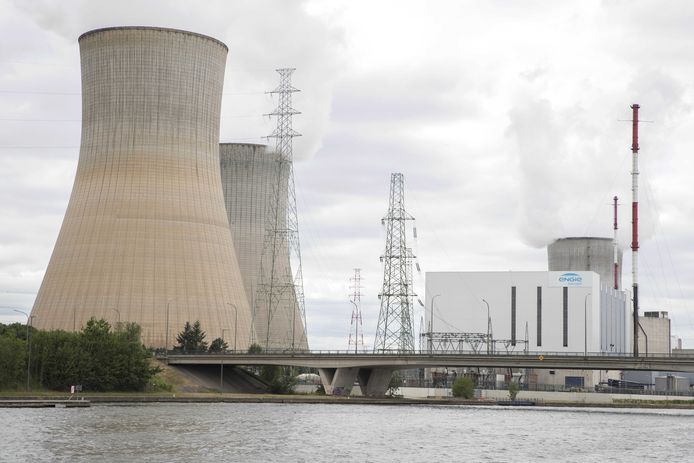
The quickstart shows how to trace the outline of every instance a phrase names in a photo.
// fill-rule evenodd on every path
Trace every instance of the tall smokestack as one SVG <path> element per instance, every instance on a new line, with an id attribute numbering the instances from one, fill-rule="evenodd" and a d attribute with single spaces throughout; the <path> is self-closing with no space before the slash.
<path id="1" fill-rule="evenodd" d="M 638 357 L 639 353 L 638 343 L 639 329 L 639 320 L 638 281 L 638 177 L 639 173 L 638 168 L 638 153 L 639 149 L 638 138 L 638 125 L 639 121 L 638 116 L 640 106 L 634 103 L 631 107 L 633 112 L 632 119 L 632 152 L 633 156 L 632 177 L 632 241 L 631 245 L 632 253 L 632 273 L 633 295 L 633 353 L 634 357 Z"/>
<path id="2" fill-rule="evenodd" d="M 82 130 L 80 151 L 74 186 L 58 238 L 32 311 L 36 326 L 43 329 L 78 330 L 92 317 L 140 324 L 143 342 L 150 347 L 170 347 L 186 322 L 199 320 L 209 340 L 233 333 L 239 337 L 233 343 L 240 349 L 247 349 L 251 335 L 251 315 L 237 261 L 226 212 L 220 174 L 218 142 L 222 89 L 228 47 L 213 38 L 184 31 L 147 27 L 119 27 L 90 31 L 79 38 L 82 82 Z"/>

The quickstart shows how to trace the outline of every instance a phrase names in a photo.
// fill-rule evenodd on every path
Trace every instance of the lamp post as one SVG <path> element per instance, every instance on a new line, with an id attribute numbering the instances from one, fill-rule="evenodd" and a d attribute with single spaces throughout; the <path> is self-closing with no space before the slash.
<path id="1" fill-rule="evenodd" d="M 487 318 L 487 355 L 491 354 L 490 353 L 490 346 L 491 342 L 490 335 L 490 326 L 491 322 L 490 315 L 490 307 L 488 302 L 484 299 L 481 300 L 486 304 L 488 317 Z"/>
<path id="2" fill-rule="evenodd" d="M 223 360 L 224 360 L 223 356 L 220 360 L 220 392 L 223 392 L 223 377 L 224 365 Z M 222 340 L 224 344 L 224 332 L 230 329 L 227 328 L 223 328 L 222 331 Z"/>
<path id="3" fill-rule="evenodd" d="M 165 354 L 168 359 L 168 352 L 169 332 L 169 313 L 170 301 L 167 301 L 166 310 L 166 319 L 165 317 L 166 322 L 166 326 L 165 345 Z"/>
<path id="4" fill-rule="evenodd" d="M 227 304 L 233 307 L 234 309 L 235 314 L 234 331 L 234 353 L 236 353 L 237 345 L 237 330 L 238 322 L 237 324 L 238 317 L 237 319 L 238 313 L 237 307 L 235 304 L 228 302 Z M 222 332 L 222 336 L 224 334 L 223 333 L 224 329 Z"/>
<path id="5" fill-rule="evenodd" d="M 121 319 L 120 311 L 118 309 L 114 308 L 111 309 L 117 313 L 117 325 L 118 329 L 120 327 Z"/>
<path id="6" fill-rule="evenodd" d="M 432 297 L 431 301 L 430 318 L 430 323 L 429 332 L 430 336 L 429 341 L 429 348 L 430 352 L 433 351 L 433 329 L 434 307 L 434 300 L 442 294 L 437 294 L 433 296 Z"/>
<path id="7" fill-rule="evenodd" d="M 28 355 L 27 360 L 27 376 L 26 391 L 29 392 L 30 380 L 31 354 L 31 345 L 30 328 L 32 316 L 21 310 L 13 309 L 14 311 L 22 314 L 26 316 L 27 318 L 26 330 L 27 344 Z"/>
<path id="8" fill-rule="evenodd" d="M 587 357 L 587 303 L 588 297 L 592 295 L 591 293 L 586 294 L 586 295 L 584 299 L 584 357 Z"/>

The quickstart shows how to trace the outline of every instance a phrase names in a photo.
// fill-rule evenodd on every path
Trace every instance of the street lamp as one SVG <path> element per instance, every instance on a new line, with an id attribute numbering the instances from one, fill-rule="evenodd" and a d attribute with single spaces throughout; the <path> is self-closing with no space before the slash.
<path id="1" fill-rule="evenodd" d="M 13 309 L 14 311 L 22 314 L 26 316 L 27 320 L 26 331 L 28 355 L 27 362 L 27 376 L 26 391 L 29 392 L 30 378 L 31 356 L 31 342 L 30 331 L 31 319 L 35 316 L 31 316 L 25 312 L 17 309 Z"/>
<path id="2" fill-rule="evenodd" d="M 117 313 L 117 325 L 118 329 L 120 327 L 121 319 L 120 311 L 118 309 L 114 308 L 111 309 Z"/>
<path id="3" fill-rule="evenodd" d="M 487 310 L 487 316 L 488 314 L 487 321 L 487 355 L 491 354 L 490 353 L 490 346 L 491 342 L 490 335 L 490 326 L 491 322 L 490 313 L 490 307 L 488 302 L 484 299 L 481 300 L 486 304 Z"/>
<path id="4" fill-rule="evenodd" d="M 587 303 L 588 297 L 592 295 L 591 293 L 586 294 L 586 295 L 584 299 L 584 357 L 587 357 Z"/>
<path id="5" fill-rule="evenodd" d="M 429 341 L 430 345 L 430 353 L 433 349 L 433 329 L 434 307 L 434 300 L 442 294 L 437 294 L 433 296 L 432 297 L 431 301 L 430 316 L 430 327 L 429 331 L 430 337 Z"/>
<path id="6" fill-rule="evenodd" d="M 223 362 L 224 360 L 223 356 L 220 360 L 220 392 L 223 392 L 223 378 L 224 364 Z M 223 328 L 222 331 L 222 347 L 224 343 L 224 332 L 230 329 L 227 328 Z M 221 352 L 224 353 L 224 350 Z"/>
<path id="7" fill-rule="evenodd" d="M 237 306 L 232 303 L 228 302 L 226 303 L 234 308 L 235 315 L 234 330 L 234 353 L 236 353 L 237 345 L 237 332 L 238 322 L 237 324 L 238 317 L 237 319 L 238 313 Z M 224 329 L 222 332 L 223 337 L 223 333 Z"/>
<path id="8" fill-rule="evenodd" d="M 169 314 L 170 300 L 167 301 L 166 310 L 166 319 L 165 317 L 166 323 L 166 328 L 165 347 L 165 354 L 168 359 L 168 353 L 169 333 Z"/>

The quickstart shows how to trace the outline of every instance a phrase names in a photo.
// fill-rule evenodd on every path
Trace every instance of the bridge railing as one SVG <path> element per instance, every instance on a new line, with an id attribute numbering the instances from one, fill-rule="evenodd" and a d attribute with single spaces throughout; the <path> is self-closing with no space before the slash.
<path id="1" fill-rule="evenodd" d="M 213 356 L 217 355 L 260 356 L 274 355 L 291 356 L 360 356 L 370 357 L 379 356 L 435 356 L 439 357 L 452 356 L 479 356 L 502 357 L 513 356 L 526 357 L 530 356 L 543 357 L 551 357 L 555 356 L 566 357 L 590 357 L 617 358 L 634 358 L 630 353 L 606 352 L 546 351 L 498 351 L 491 353 L 484 351 L 462 350 L 426 350 L 404 351 L 391 350 L 387 351 L 362 351 L 329 349 L 325 350 L 267 349 L 262 352 L 250 353 L 244 350 L 227 350 L 220 352 L 171 350 L 167 351 L 159 350 L 154 352 L 159 357 L 165 357 L 169 355 L 206 355 Z M 692 358 L 691 354 L 644 353 L 639 355 L 639 358 L 684 358 Z"/>

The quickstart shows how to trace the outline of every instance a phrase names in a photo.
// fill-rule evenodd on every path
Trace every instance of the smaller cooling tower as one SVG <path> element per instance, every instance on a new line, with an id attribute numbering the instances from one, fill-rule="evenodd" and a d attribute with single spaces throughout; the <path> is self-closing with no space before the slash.
<path id="1" fill-rule="evenodd" d="M 286 228 L 289 171 L 276 152 L 266 149 L 266 145 L 237 143 L 220 143 L 221 177 L 227 214 L 246 294 L 253 314 L 253 327 L 257 336 L 255 342 L 268 349 L 308 348 L 306 335 L 293 284 L 293 274 L 290 261 L 289 246 L 286 233 L 271 234 L 272 225 L 267 218 L 277 213 L 279 228 Z"/>
<path id="2" fill-rule="evenodd" d="M 548 263 L 549 271 L 566 271 L 570 270 L 587 271 L 594 271 L 600 275 L 601 283 L 612 286 L 614 281 L 614 254 L 613 240 L 609 238 L 589 237 L 569 237 L 558 239 L 548 246 Z M 621 289 L 622 251 L 618 246 L 618 282 Z"/>

